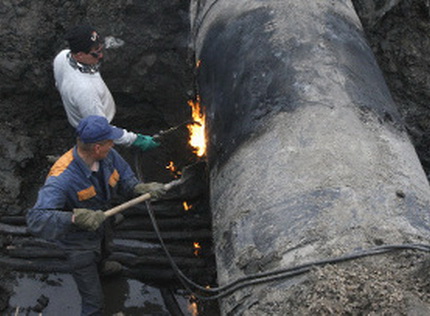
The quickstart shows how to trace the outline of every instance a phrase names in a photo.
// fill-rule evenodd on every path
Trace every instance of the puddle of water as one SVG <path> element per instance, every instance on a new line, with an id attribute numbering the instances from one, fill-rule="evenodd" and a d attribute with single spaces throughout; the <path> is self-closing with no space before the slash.
<path id="1" fill-rule="evenodd" d="M 58 273 L 54 274 L 38 274 L 34 273 L 28 274 L 22 273 L 18 275 L 13 283 L 13 294 L 8 302 L 14 312 L 19 308 L 21 312 L 17 315 L 40 315 L 39 313 L 31 311 L 31 307 L 37 306 L 37 300 L 43 295 L 49 299 L 49 304 L 42 310 L 42 315 L 47 316 L 51 315 L 72 316 L 80 315 L 80 297 L 78 293 L 77 288 L 71 275 Z M 103 280 L 103 287 L 105 295 L 105 309 L 106 315 L 145 315 L 170 316 L 159 290 L 136 280 L 127 279 L 122 277 L 115 277 Z M 177 295 L 175 296 L 184 315 L 193 315 L 188 310 L 188 299 L 183 296 Z"/>
<path id="2" fill-rule="evenodd" d="M 62 316 L 75 316 L 80 314 L 80 298 L 75 284 L 71 276 L 67 274 L 50 274 L 46 280 L 46 275 L 42 274 L 18 274 L 13 285 L 13 294 L 9 300 L 9 304 L 15 311 L 18 307 L 23 313 L 19 315 L 24 315 L 24 310 L 37 305 L 37 300 L 43 295 L 50 299 L 47 306 L 43 311 L 43 315 L 53 315 L 60 312 Z M 30 312 L 29 315 L 39 315 L 35 312 Z"/>

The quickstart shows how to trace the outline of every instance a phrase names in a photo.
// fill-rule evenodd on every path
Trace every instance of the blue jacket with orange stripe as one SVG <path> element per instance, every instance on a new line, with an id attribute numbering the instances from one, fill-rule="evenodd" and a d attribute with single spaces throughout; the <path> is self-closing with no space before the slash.
<path id="1" fill-rule="evenodd" d="M 57 240 L 65 249 L 99 249 L 103 231 L 103 225 L 95 232 L 86 231 L 79 228 L 71 222 L 73 208 L 84 208 L 98 210 L 108 208 L 109 201 L 117 194 L 124 196 L 131 195 L 135 186 L 139 182 L 128 163 L 112 148 L 106 158 L 100 161 L 99 173 L 95 173 L 91 171 L 82 159 L 78 156 L 76 146 L 65 154 L 52 166 L 44 185 L 40 190 L 36 204 L 27 213 L 27 222 L 30 233 L 48 240 Z"/>

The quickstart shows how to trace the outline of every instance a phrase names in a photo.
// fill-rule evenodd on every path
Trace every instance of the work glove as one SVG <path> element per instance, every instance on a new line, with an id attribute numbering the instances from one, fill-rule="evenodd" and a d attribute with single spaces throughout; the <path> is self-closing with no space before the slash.
<path id="1" fill-rule="evenodd" d="M 95 211 L 93 210 L 81 208 L 75 208 L 77 209 L 73 209 L 74 219 L 74 224 L 81 228 L 82 229 L 90 231 L 94 231 L 98 229 L 103 222 L 105 221 L 106 217 L 104 213 L 100 210 Z"/>
<path id="2" fill-rule="evenodd" d="M 152 183 L 141 183 L 137 184 L 134 188 L 134 193 L 140 195 L 147 193 L 149 193 L 150 194 L 152 198 L 158 199 L 159 198 L 165 194 L 167 190 L 165 189 L 164 184 L 155 182 L 150 182 Z"/>
<path id="3" fill-rule="evenodd" d="M 147 135 L 137 134 L 137 138 L 136 139 L 131 145 L 137 147 L 143 151 L 146 151 L 157 147 L 160 146 L 160 143 L 156 142 L 153 138 L 153 137 Z"/>

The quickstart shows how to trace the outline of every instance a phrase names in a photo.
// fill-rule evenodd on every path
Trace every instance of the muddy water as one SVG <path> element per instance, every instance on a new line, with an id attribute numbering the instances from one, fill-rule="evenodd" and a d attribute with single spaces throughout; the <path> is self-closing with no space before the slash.
<path id="1" fill-rule="evenodd" d="M 72 278 L 69 274 L 29 274 L 21 273 L 15 275 L 15 279 L 12 283 L 14 293 L 9 302 L 9 315 L 47 315 L 75 316 L 80 314 L 80 298 L 75 284 Z M 108 279 L 103 279 L 103 284 L 105 299 L 106 315 L 149 315 L 166 316 L 170 315 L 164 303 L 161 295 L 159 289 L 147 285 L 136 280 L 127 279 L 122 277 L 113 277 Z M 184 315 L 193 315 L 189 305 L 188 299 L 183 295 L 177 294 L 175 297 Z M 41 313 L 39 312 L 37 306 L 42 307 Z M 43 302 L 41 306 L 39 302 Z"/>

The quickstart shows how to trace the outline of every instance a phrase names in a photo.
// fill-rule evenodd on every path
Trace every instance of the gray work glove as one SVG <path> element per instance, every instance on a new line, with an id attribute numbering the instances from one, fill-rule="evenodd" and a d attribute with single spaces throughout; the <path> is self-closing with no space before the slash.
<path id="1" fill-rule="evenodd" d="M 134 188 L 134 193 L 140 195 L 147 193 L 149 193 L 150 194 L 152 198 L 158 199 L 159 198 L 165 194 L 167 190 L 165 188 L 164 184 L 155 182 L 150 182 L 152 183 L 141 183 L 137 184 Z"/>
<path id="2" fill-rule="evenodd" d="M 103 222 L 105 221 L 106 217 L 104 213 L 100 210 L 95 211 L 93 210 L 82 208 L 76 208 L 78 209 L 73 209 L 74 219 L 74 224 L 81 228 L 82 229 L 90 231 L 94 231 L 98 229 Z"/>

